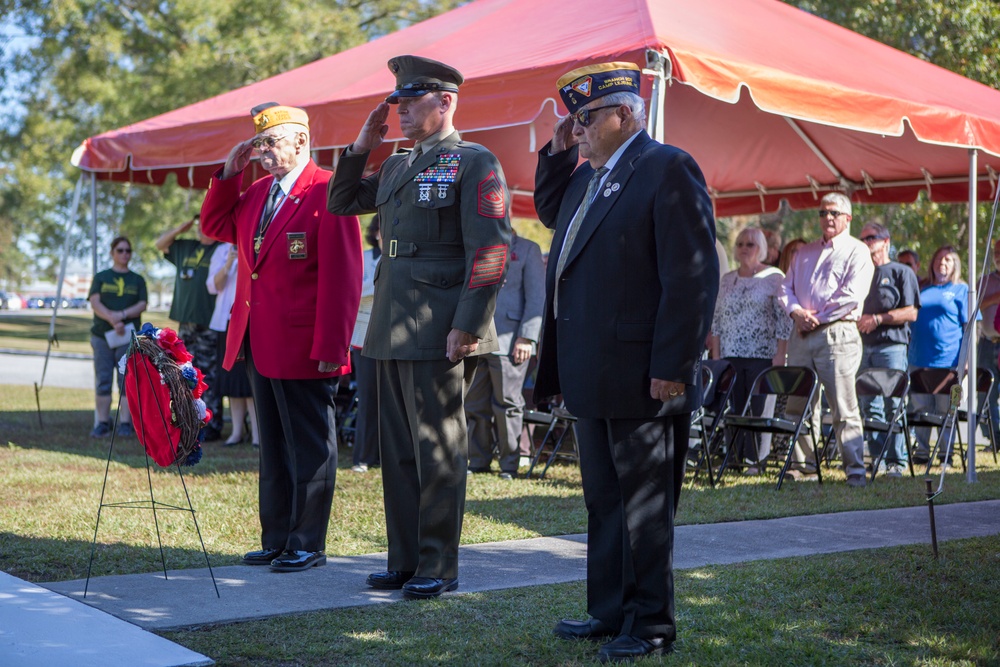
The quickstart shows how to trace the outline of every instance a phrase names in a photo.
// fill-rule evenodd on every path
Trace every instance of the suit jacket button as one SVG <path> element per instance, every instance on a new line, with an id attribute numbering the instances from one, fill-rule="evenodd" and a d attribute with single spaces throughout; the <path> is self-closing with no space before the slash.
<path id="1" fill-rule="evenodd" d="M 395 218 L 392 224 L 394 225 L 398 225 L 399 223 L 399 219 L 397 218 Z"/>
<path id="2" fill-rule="evenodd" d="M 397 199 L 395 201 L 395 205 L 396 207 L 400 207 L 401 205 L 401 200 Z"/>
<path id="3" fill-rule="evenodd" d="M 255 272 L 251 274 L 251 279 L 254 280 L 258 279 L 258 273 Z"/>

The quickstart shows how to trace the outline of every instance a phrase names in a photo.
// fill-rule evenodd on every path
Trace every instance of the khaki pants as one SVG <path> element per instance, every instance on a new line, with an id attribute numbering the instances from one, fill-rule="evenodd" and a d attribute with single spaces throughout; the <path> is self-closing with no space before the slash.
<path id="1" fill-rule="evenodd" d="M 855 322 L 837 321 L 803 336 L 796 330 L 789 341 L 788 354 L 788 365 L 812 368 L 817 374 L 831 408 L 836 439 L 842 454 L 845 472 L 849 475 L 856 474 L 865 475 L 864 458 L 863 426 L 856 393 L 855 382 L 862 355 L 862 342 Z M 813 446 L 807 435 L 802 435 L 796 444 L 794 460 L 798 463 L 812 464 L 815 460 Z M 821 415 L 819 395 L 817 391 L 813 406 L 812 419 L 813 431 L 818 440 L 821 436 Z"/>

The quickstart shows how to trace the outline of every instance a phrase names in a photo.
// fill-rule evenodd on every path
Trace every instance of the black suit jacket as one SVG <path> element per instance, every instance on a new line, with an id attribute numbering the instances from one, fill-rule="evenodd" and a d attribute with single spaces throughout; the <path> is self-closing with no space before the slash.
<path id="1" fill-rule="evenodd" d="M 577 167 L 578 151 L 576 147 L 550 157 L 548 144 L 540 151 L 534 199 L 540 220 L 555 231 L 546 277 L 546 306 L 535 391 L 536 400 L 562 393 L 568 409 L 578 416 L 592 418 L 643 418 L 695 410 L 701 402 L 699 362 L 710 326 L 720 277 L 711 200 L 702 173 L 690 155 L 674 147 L 658 143 L 642 130 L 626 149 L 600 189 L 579 230 L 558 285 L 555 270 L 569 223 L 579 206 L 594 169 L 586 162 Z M 684 397 L 666 404 L 649 397 L 651 378 L 688 384 Z M 559 290 L 558 326 L 555 320 L 552 301 L 555 290 Z"/>

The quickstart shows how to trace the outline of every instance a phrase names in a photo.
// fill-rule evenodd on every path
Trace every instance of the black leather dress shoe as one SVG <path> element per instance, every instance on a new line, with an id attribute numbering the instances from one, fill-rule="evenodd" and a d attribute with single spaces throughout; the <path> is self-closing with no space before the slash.
<path id="1" fill-rule="evenodd" d="M 614 662 L 630 662 L 637 658 L 650 655 L 659 655 L 673 652 L 673 644 L 665 641 L 662 637 L 646 639 L 625 635 L 620 635 L 613 640 L 603 645 L 599 650 L 598 656 L 601 663 Z"/>
<path id="2" fill-rule="evenodd" d="M 242 562 L 244 565 L 265 566 L 270 566 L 272 561 L 283 553 L 283 549 L 261 549 L 263 550 L 250 551 L 243 556 Z"/>
<path id="3" fill-rule="evenodd" d="M 553 631 L 555 635 L 563 639 L 574 640 L 597 640 L 614 636 L 616 631 L 602 622 L 596 619 L 590 619 L 585 621 L 581 621 L 569 619 L 563 619 L 558 622 Z"/>
<path id="4" fill-rule="evenodd" d="M 402 586 L 403 597 L 413 599 L 425 599 L 438 597 L 441 593 L 458 589 L 458 578 L 443 579 L 420 577 L 413 577 Z"/>
<path id="5" fill-rule="evenodd" d="M 410 571 L 387 571 L 369 574 L 366 584 L 375 589 L 390 590 L 396 590 L 401 589 L 403 585 L 413 577 L 414 572 Z"/>
<path id="6" fill-rule="evenodd" d="M 326 556 L 324 552 L 320 551 L 311 552 L 309 551 L 297 551 L 285 550 L 281 555 L 272 560 L 271 565 L 271 570 L 280 572 L 295 571 L 301 571 L 316 566 L 322 566 L 326 564 Z"/>

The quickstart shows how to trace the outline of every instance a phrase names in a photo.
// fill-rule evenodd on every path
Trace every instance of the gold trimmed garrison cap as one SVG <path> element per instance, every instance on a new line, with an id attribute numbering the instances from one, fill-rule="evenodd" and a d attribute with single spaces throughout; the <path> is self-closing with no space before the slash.
<path id="1" fill-rule="evenodd" d="M 309 129 L 309 122 L 307 112 L 300 108 L 279 105 L 275 102 L 268 102 L 255 106 L 250 112 L 253 119 L 256 135 L 269 128 L 284 124 L 297 124 Z"/>
<path id="2" fill-rule="evenodd" d="M 557 82 L 558 92 L 571 115 L 589 102 L 612 93 L 627 92 L 639 94 L 640 76 L 640 67 L 629 62 L 610 62 L 581 67 L 564 74 Z"/>
<path id="3" fill-rule="evenodd" d="M 421 96 L 429 92 L 442 91 L 457 93 L 460 85 L 464 82 L 464 77 L 457 69 L 440 62 L 419 56 L 403 55 L 389 59 L 387 66 L 396 79 L 395 89 L 385 100 L 391 104 L 398 104 L 400 97 L 414 97 Z"/>

